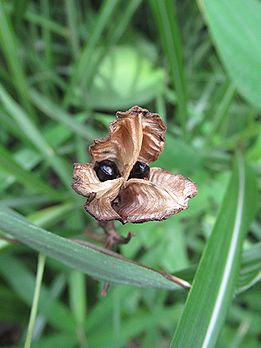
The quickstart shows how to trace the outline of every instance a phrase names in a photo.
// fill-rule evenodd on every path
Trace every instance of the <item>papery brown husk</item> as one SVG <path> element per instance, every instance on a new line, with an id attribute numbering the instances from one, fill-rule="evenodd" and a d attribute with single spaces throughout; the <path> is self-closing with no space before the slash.
<path id="1" fill-rule="evenodd" d="M 191 180 L 180 175 L 176 175 L 160 168 L 152 168 L 150 175 L 149 180 L 131 179 L 124 183 L 116 199 L 117 205 L 112 204 L 113 207 L 121 217 L 121 221 L 125 223 L 130 222 L 137 223 L 155 220 L 161 221 L 166 219 L 172 215 L 176 214 L 181 211 L 187 209 L 189 199 L 196 195 L 197 191 L 196 185 Z"/>
<path id="2" fill-rule="evenodd" d="M 136 106 L 125 112 L 117 112 L 117 120 L 110 125 L 108 137 L 94 141 L 90 148 L 92 162 L 88 164 L 75 164 L 73 189 L 78 193 L 89 198 L 84 208 L 98 220 L 103 221 L 118 220 L 124 223 L 129 222 L 143 222 L 153 220 L 163 220 L 187 208 L 189 199 L 197 194 L 197 186 L 190 180 L 180 175 L 176 175 L 160 168 L 152 168 L 148 180 L 142 179 L 128 179 L 134 164 L 138 161 L 148 164 L 157 159 L 163 149 L 164 145 L 166 127 L 158 114 L 152 113 L 145 109 Z M 107 160 L 114 161 L 120 171 L 121 177 L 103 182 L 99 180 L 94 169 L 95 163 Z"/>
<path id="3" fill-rule="evenodd" d="M 121 176 L 127 179 L 134 164 L 138 161 L 148 164 L 156 160 L 162 151 L 164 146 L 166 126 L 165 125 L 158 114 L 152 113 L 145 109 L 136 106 L 125 112 L 117 112 L 117 120 L 112 123 L 109 128 L 109 136 L 103 139 L 95 140 L 93 144 L 90 147 L 90 153 L 92 157 L 92 163 L 99 162 L 106 160 L 110 160 L 114 162 L 120 170 Z"/>

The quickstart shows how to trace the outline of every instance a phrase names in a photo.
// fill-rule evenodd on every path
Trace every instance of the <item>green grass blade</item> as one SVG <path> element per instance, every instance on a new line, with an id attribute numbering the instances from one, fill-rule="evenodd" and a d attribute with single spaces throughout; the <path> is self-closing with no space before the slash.
<path id="1" fill-rule="evenodd" d="M 50 199 L 46 196 L 37 194 L 33 195 L 32 194 L 28 195 L 20 195 L 15 197 L 9 196 L 5 198 L 0 200 L 0 204 L 6 207 L 15 208 L 20 208 L 24 206 L 31 206 L 36 207 L 41 204 L 43 204 L 50 203 Z"/>
<path id="2" fill-rule="evenodd" d="M 85 348 L 87 345 L 87 340 L 86 333 L 84 328 L 84 324 L 86 316 L 86 287 L 85 280 L 86 278 L 84 274 L 75 270 L 71 272 L 69 280 L 69 285 L 70 305 L 72 313 L 73 313 L 77 328 L 77 334 L 80 348 Z"/>
<path id="3" fill-rule="evenodd" d="M 243 1 L 245 0 L 232 0 L 228 1 L 224 0 L 215 1 L 207 0 L 201 0 L 199 2 L 206 17 L 213 39 L 225 67 L 233 82 L 243 96 L 254 105 L 261 108 L 261 85 L 260 81 L 261 61 L 261 47 L 260 43 L 261 39 L 261 5 L 259 1 L 255 0 Z"/>
<path id="4" fill-rule="evenodd" d="M 66 186 L 70 187 L 71 181 L 71 175 L 68 170 L 65 164 L 55 153 L 51 146 L 49 146 L 42 135 L 40 131 L 19 105 L 10 97 L 1 84 L 0 85 L 0 99 L 3 104 L 5 108 L 16 123 L 32 143 L 45 158 L 50 164 L 54 170 Z"/>
<path id="5" fill-rule="evenodd" d="M 247 290 L 259 281 L 261 276 L 260 270 L 261 268 L 261 242 L 255 244 L 242 252 L 242 259 L 239 277 L 238 279 L 236 293 L 240 293 Z M 196 272 L 197 266 L 193 265 L 185 269 L 180 270 L 175 274 L 179 277 L 188 281 L 188 282 L 192 282 Z"/>
<path id="6" fill-rule="evenodd" d="M 34 112 L 29 100 L 28 91 L 28 86 L 24 72 L 24 69 L 22 65 L 22 59 L 17 55 L 18 50 L 17 48 L 16 37 L 10 22 L 10 19 L 5 8 L 4 3 L 0 0 L 0 45 L 11 74 L 13 83 L 20 100 L 25 109 L 33 116 Z"/>
<path id="7" fill-rule="evenodd" d="M 129 342 L 135 340 L 135 338 L 140 337 L 145 330 L 152 330 L 156 331 L 162 326 L 164 326 L 163 322 L 167 323 L 173 321 L 177 315 L 178 310 L 171 308 L 161 307 L 156 307 L 152 308 L 149 312 L 142 309 L 136 309 L 135 314 L 129 316 L 123 320 L 120 329 L 120 333 L 117 337 L 113 329 L 107 326 L 103 330 L 103 335 L 98 335 L 94 333 L 89 336 L 89 341 L 91 348 L 110 347 L 115 347 L 117 341 L 118 347 L 127 347 Z M 155 345 L 151 347 L 159 347 Z M 141 347 L 145 347 L 142 344 Z"/>
<path id="8" fill-rule="evenodd" d="M 37 25 L 43 28 L 44 28 L 48 29 L 54 33 L 59 35 L 67 40 L 68 40 L 69 36 L 69 32 L 66 28 L 61 25 L 56 21 L 48 19 L 32 11 L 29 8 L 25 14 L 25 19 L 29 22 Z"/>
<path id="9" fill-rule="evenodd" d="M 66 10 L 67 19 L 68 23 L 70 39 L 71 42 L 72 52 L 74 59 L 77 59 L 80 49 L 80 40 L 78 28 L 79 25 L 77 15 L 77 3 L 73 2 L 70 0 L 65 0 Z"/>
<path id="10" fill-rule="evenodd" d="M 177 18 L 174 1 L 170 0 L 161 1 L 155 0 L 150 1 L 152 11 L 154 15 L 159 32 L 164 52 L 169 66 L 172 83 L 177 95 L 178 117 L 179 121 L 184 133 L 186 132 L 187 115 L 187 100 L 186 83 L 183 64 L 182 49 Z"/>
<path id="11" fill-rule="evenodd" d="M 33 344 L 33 348 L 48 348 L 52 347 L 59 348 L 67 348 L 78 347 L 77 339 L 75 335 L 71 333 L 71 335 L 65 332 L 61 333 L 58 333 L 46 334 L 38 340 Z M 21 347 L 13 346 L 13 348 L 19 348 Z"/>
<path id="12" fill-rule="evenodd" d="M 38 150 L 46 156 L 50 156 L 53 155 L 53 150 L 47 145 L 40 132 L 33 123 L 30 119 L 26 113 L 15 100 L 11 98 L 11 97 L 4 88 L 2 84 L 0 84 L 0 99 L 4 108 L 10 115 L 12 117 L 23 132 L 31 141 Z"/>
<path id="13" fill-rule="evenodd" d="M 71 203 L 64 203 L 57 205 L 48 207 L 40 210 L 41 211 L 36 211 L 27 216 L 30 221 L 38 225 L 38 226 L 45 227 L 45 228 L 56 223 L 59 221 L 63 220 L 64 216 L 75 209 L 75 205 Z"/>
<path id="14" fill-rule="evenodd" d="M 48 27 L 43 27 L 42 33 L 42 37 L 44 46 L 45 55 L 45 59 L 47 66 L 51 69 L 53 69 L 53 54 L 52 39 L 52 35 Z M 43 0 L 45 1 L 41 1 L 41 12 L 43 13 L 43 17 L 48 19 L 47 20 L 51 19 L 50 18 L 50 9 L 49 0 Z"/>
<path id="15" fill-rule="evenodd" d="M 30 144 L 31 143 L 27 141 L 27 137 L 22 133 L 21 133 L 19 129 L 13 126 L 13 120 L 9 117 L 6 116 L 6 112 L 1 110 L 0 113 L 0 121 L 2 132 L 5 130 L 8 135 L 13 136 L 18 139 L 19 139 L 26 145 Z"/>
<path id="16" fill-rule="evenodd" d="M 95 55 L 89 63 L 86 69 L 81 81 L 83 88 L 91 89 L 95 76 L 102 62 L 110 48 L 114 46 L 118 41 L 125 31 L 134 13 L 137 9 L 141 2 L 141 0 L 132 0 L 127 2 L 122 12 L 118 22 L 117 21 L 117 26 L 112 26 L 110 27 L 103 47 L 99 47 L 99 48 L 95 53 Z"/>
<path id="17" fill-rule="evenodd" d="M 18 214 L 9 209 L 2 209 L 0 212 L 0 228 L 5 232 L 11 235 L 23 243 L 42 253 L 78 270 L 88 274 L 94 278 L 103 281 L 134 285 L 142 287 L 164 288 L 173 290 L 179 288 L 179 286 L 162 274 L 156 271 L 134 263 L 129 260 L 107 254 L 104 249 L 98 249 L 90 244 L 84 246 L 71 240 L 66 239 L 45 230 L 31 223 Z"/>
<path id="18" fill-rule="evenodd" d="M 27 187 L 33 192 L 40 192 L 49 197 L 53 199 L 59 200 L 64 196 L 60 194 L 62 192 L 58 193 L 44 182 L 44 181 L 39 178 L 31 172 L 24 169 L 18 164 L 12 156 L 11 153 L 4 148 L 0 144 L 0 170 L 10 175 L 14 176 L 16 180 Z"/>
<path id="19" fill-rule="evenodd" d="M 74 88 L 78 85 L 85 74 L 93 54 L 95 48 L 98 43 L 103 32 L 106 27 L 111 20 L 113 14 L 120 0 L 107 0 L 102 3 L 99 12 L 96 17 L 95 24 L 89 36 L 88 42 L 82 51 L 75 67 L 70 81 L 67 90 L 65 98 L 65 104 L 67 105 L 70 98 L 71 98 Z"/>
<path id="20" fill-rule="evenodd" d="M 234 293 L 240 265 L 241 247 L 253 213 L 255 212 L 257 201 L 257 192 L 255 178 L 250 170 L 246 167 L 241 155 L 238 155 L 234 171 L 215 225 L 204 252 L 195 277 L 193 282 L 192 289 L 188 297 L 183 314 L 180 320 L 172 342 L 172 347 L 214 347 L 223 324 Z"/>
<path id="21" fill-rule="evenodd" d="M 38 306 L 39 302 L 40 293 L 45 265 L 45 261 L 46 259 L 44 255 L 39 254 L 38 259 L 37 271 L 36 276 L 36 281 L 33 300 L 28 327 L 27 332 L 24 348 L 30 348 L 32 343 L 33 332 L 35 324 L 37 313 Z"/>
<path id="22" fill-rule="evenodd" d="M 72 312 L 74 316 L 75 320 L 78 325 L 82 325 L 84 322 L 86 315 L 86 311 L 85 280 L 85 276 L 81 273 L 77 271 L 73 270 L 70 275 L 69 283 L 70 293 L 70 303 Z"/>
<path id="23" fill-rule="evenodd" d="M 245 291 L 258 282 L 261 281 L 261 242 L 260 242 L 255 244 L 255 245 L 248 249 L 243 253 L 242 266 L 240 271 L 240 275 L 237 288 L 237 293 L 241 293 L 241 292 Z"/>
<path id="24" fill-rule="evenodd" d="M 27 0 L 15 0 L 13 1 L 14 19 L 16 28 L 19 28 L 20 26 L 25 13 L 28 6 L 29 1 Z"/>
<path id="25" fill-rule="evenodd" d="M 34 291 L 35 277 L 33 273 L 27 269 L 27 267 L 22 263 L 20 259 L 10 254 L 2 252 L 0 255 L 0 272 L 1 276 L 18 296 L 25 303 L 30 307 L 31 305 Z M 73 317 L 70 311 L 65 304 L 54 298 L 47 287 L 43 285 L 41 289 L 41 295 L 39 303 L 39 312 L 44 315 L 48 322 L 57 329 L 67 332 L 74 332 L 75 326 Z"/>
<path id="26" fill-rule="evenodd" d="M 235 94 L 235 89 L 234 87 L 230 82 L 226 88 L 223 98 L 219 101 L 219 104 L 216 113 L 212 116 L 210 117 L 213 117 L 213 122 L 212 129 L 211 129 L 206 137 L 206 142 L 208 145 L 215 136 L 216 133 L 217 135 L 220 131 L 221 127 L 224 122 L 228 117 L 228 110 Z"/>
<path id="27" fill-rule="evenodd" d="M 90 140 L 91 136 L 90 136 L 88 128 L 84 125 L 79 122 L 70 115 L 68 114 L 62 109 L 57 105 L 50 100 L 45 97 L 34 90 L 31 90 L 31 97 L 33 102 L 37 108 L 38 108 L 44 113 L 51 118 L 55 119 L 57 121 L 61 124 L 65 124 L 68 127 L 75 133 L 80 135 L 87 140 Z"/>

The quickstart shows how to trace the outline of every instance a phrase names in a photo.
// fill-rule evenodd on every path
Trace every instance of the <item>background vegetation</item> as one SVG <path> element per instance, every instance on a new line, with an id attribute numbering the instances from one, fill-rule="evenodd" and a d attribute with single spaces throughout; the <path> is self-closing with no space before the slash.
<path id="1" fill-rule="evenodd" d="M 54 1 L 2 0 L 0 4 L 0 226 L 0 347 L 23 346 L 26 336 L 28 348 L 36 309 L 37 291 L 41 292 L 31 347 L 214 347 L 260 347 L 260 284 L 261 247 L 260 243 L 261 227 L 258 194 L 260 190 L 261 156 L 260 110 L 261 104 L 261 4 L 256 0 L 183 1 L 155 0 Z M 117 110 L 125 110 L 136 104 L 162 115 L 168 126 L 165 150 L 156 164 L 174 172 L 189 176 L 198 184 L 199 194 L 191 202 L 189 210 L 160 223 L 154 222 L 137 225 L 116 225 L 124 236 L 130 230 L 136 234 L 130 244 L 120 248 L 120 252 L 127 257 L 194 282 L 190 294 L 158 274 L 128 262 L 98 252 L 90 245 L 86 247 L 77 244 L 70 239 L 88 239 L 88 232 L 102 233 L 95 220 L 83 211 L 84 200 L 70 189 L 73 162 L 89 162 L 88 145 L 96 138 L 104 135 Z M 106 298 L 100 296 L 101 285 L 92 278 L 129 285 L 112 285 Z M 51 257 L 38 256 L 35 250 Z M 31 323 L 27 329 L 31 310 Z"/>

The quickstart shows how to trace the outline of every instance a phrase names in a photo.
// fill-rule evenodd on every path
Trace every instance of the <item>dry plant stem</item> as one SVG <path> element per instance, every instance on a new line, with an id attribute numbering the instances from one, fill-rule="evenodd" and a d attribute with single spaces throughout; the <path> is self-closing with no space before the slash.
<path id="1" fill-rule="evenodd" d="M 127 236 L 128 237 L 124 237 L 118 234 L 118 232 L 116 231 L 114 223 L 112 221 L 106 222 L 99 221 L 99 225 L 103 228 L 106 238 L 105 239 L 105 248 L 109 250 L 113 250 L 114 245 L 123 244 L 127 244 L 131 239 L 133 235 L 130 231 Z M 107 295 L 110 284 L 107 282 L 105 282 L 102 288 L 101 294 L 103 297 Z"/>
<path id="2" fill-rule="evenodd" d="M 86 229 L 84 232 L 84 236 L 92 240 L 99 242 L 104 242 L 106 238 L 105 234 L 99 235 L 97 233 L 90 231 L 92 230 Z"/>
<path id="3" fill-rule="evenodd" d="M 119 235 L 115 228 L 114 224 L 112 221 L 106 222 L 99 221 L 99 224 L 103 229 L 106 236 L 105 241 L 105 248 L 111 250 L 112 250 L 114 245 L 123 244 L 127 244 L 131 239 L 133 235 L 130 231 L 127 236 L 128 237 L 124 237 L 120 235 Z"/>

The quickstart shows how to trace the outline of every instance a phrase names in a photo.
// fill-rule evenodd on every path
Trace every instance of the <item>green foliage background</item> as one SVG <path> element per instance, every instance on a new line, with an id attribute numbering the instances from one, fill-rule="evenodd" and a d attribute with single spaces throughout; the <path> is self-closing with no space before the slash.
<path id="1" fill-rule="evenodd" d="M 159 0 L 50 1 L 4 0 L 0 2 L 0 301 L 0 347 L 23 347 L 26 337 L 30 311 L 38 309 L 33 335 L 32 347 L 200 347 L 260 347 L 260 310 L 261 226 L 260 211 L 261 135 L 260 129 L 261 85 L 261 6 L 258 0 L 181 1 Z M 190 177 L 198 184 L 199 193 L 191 202 L 188 210 L 163 222 L 153 222 L 136 225 L 116 226 L 124 236 L 131 230 L 136 235 L 129 244 L 120 248 L 120 252 L 127 257 L 193 282 L 190 294 L 157 273 L 124 260 L 100 253 L 93 245 L 81 246 L 71 239 L 90 240 L 86 231 L 101 234 L 97 222 L 83 211 L 84 199 L 76 195 L 71 188 L 73 162 L 89 162 L 88 146 L 95 138 L 104 136 L 117 110 L 125 111 L 134 104 L 161 114 L 168 127 L 165 150 L 155 165 Z M 108 280 L 113 284 L 106 298 L 100 296 L 101 285 L 100 281 Z M 37 271 L 40 293 L 39 305 L 32 305 Z M 48 256 L 44 268 L 44 259 L 37 256 L 36 250 Z M 40 279 L 41 267 L 45 269 L 42 284 Z"/>

